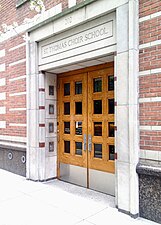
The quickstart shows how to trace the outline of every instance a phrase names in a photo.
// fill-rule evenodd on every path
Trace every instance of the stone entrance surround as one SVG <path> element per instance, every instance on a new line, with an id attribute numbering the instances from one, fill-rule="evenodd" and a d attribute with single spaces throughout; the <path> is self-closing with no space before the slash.
<path id="1" fill-rule="evenodd" d="M 51 120 L 56 122 L 56 94 L 51 96 L 47 96 L 49 85 L 54 87 L 56 91 L 56 77 L 57 71 L 61 68 L 70 68 L 70 65 L 78 64 L 83 61 L 92 60 L 111 54 L 114 55 L 115 71 L 115 124 L 117 128 L 115 142 L 117 155 L 116 166 L 116 181 L 115 189 L 116 195 L 115 199 L 118 209 L 135 217 L 138 217 L 139 207 L 139 201 L 138 178 L 136 171 L 136 166 L 139 159 L 139 133 L 138 110 L 138 1 L 128 0 L 101 0 L 97 1 L 87 1 L 81 8 L 75 7 L 50 20 L 43 23 L 36 27 L 34 27 L 27 32 L 30 39 L 27 46 L 27 178 L 34 180 L 45 180 L 56 177 L 57 169 L 56 160 L 57 162 L 56 132 L 49 136 L 47 123 Z M 75 54 L 69 45 L 64 58 L 60 49 L 65 48 L 66 44 L 59 49 L 59 55 L 51 55 L 46 48 L 43 53 L 48 55 L 40 58 L 42 47 L 42 43 L 48 42 L 47 37 L 53 39 L 54 43 L 59 43 L 60 38 L 69 33 L 74 35 L 79 28 L 82 38 L 87 25 L 88 25 L 94 21 L 101 20 L 101 16 L 104 19 L 113 18 L 113 35 L 116 33 L 114 40 L 110 39 L 109 43 L 99 39 L 99 49 L 97 44 L 92 52 L 90 48 L 92 37 L 99 38 L 107 32 L 100 27 L 99 32 L 91 31 L 85 34 L 88 38 L 88 42 L 86 46 L 83 45 L 83 38 L 71 39 L 70 45 L 78 45 Z M 48 115 L 49 105 L 53 105 L 54 114 Z M 49 142 L 52 150 L 54 144 L 54 151 L 49 152 Z M 54 48 L 60 48 L 60 45 L 53 45 Z M 54 75 L 45 72 L 51 70 Z"/>

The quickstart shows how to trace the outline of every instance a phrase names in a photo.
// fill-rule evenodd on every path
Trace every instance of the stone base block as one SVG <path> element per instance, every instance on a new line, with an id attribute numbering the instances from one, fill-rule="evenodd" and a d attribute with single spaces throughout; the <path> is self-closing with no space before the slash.
<path id="1" fill-rule="evenodd" d="M 26 176 L 26 149 L 24 148 L 9 147 L 3 146 L 0 145 L 0 168 L 11 172 L 22 176 Z"/>
<path id="2" fill-rule="evenodd" d="M 161 168 L 158 163 L 157 165 L 148 161 L 149 162 L 139 163 L 137 167 L 137 172 L 139 175 L 139 211 L 140 216 L 149 220 L 151 220 L 158 223 L 161 223 Z"/>

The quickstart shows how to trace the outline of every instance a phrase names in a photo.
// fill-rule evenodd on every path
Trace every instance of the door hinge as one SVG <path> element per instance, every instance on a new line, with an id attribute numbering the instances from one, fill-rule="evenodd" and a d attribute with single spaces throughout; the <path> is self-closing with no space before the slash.
<path id="1" fill-rule="evenodd" d="M 115 153 L 114 156 L 115 160 L 117 160 L 117 153 Z"/>
<path id="2" fill-rule="evenodd" d="M 60 81 L 58 79 L 57 84 L 57 88 L 60 89 Z"/>
<path id="3" fill-rule="evenodd" d="M 60 163 L 57 164 L 57 169 L 60 169 Z"/>
<path id="4" fill-rule="evenodd" d="M 58 132 L 57 136 L 57 140 L 59 143 L 60 139 L 60 136 Z"/>

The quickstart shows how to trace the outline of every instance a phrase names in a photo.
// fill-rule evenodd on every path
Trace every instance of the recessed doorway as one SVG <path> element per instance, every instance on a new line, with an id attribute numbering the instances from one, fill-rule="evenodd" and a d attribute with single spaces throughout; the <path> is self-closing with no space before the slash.
<path id="1" fill-rule="evenodd" d="M 66 73 L 58 75 L 58 175 L 59 179 L 110 194 L 114 195 L 114 180 L 115 166 L 114 121 L 114 68 L 113 63 L 108 63 L 106 64 Z"/>

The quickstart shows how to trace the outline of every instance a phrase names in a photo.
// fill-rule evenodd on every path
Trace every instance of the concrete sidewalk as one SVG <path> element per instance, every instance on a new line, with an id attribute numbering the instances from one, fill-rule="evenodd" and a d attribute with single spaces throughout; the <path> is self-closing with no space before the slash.
<path id="1" fill-rule="evenodd" d="M 114 225 L 118 224 L 121 225 L 156 225 L 158 224 L 141 218 L 134 219 L 122 213 L 118 212 L 114 205 L 114 198 L 110 196 L 90 190 L 56 180 L 48 182 L 42 183 L 35 182 L 26 180 L 25 178 L 0 169 L 0 225 L 71 225 L 75 224 L 80 225 L 103 225 L 107 224 Z"/>

